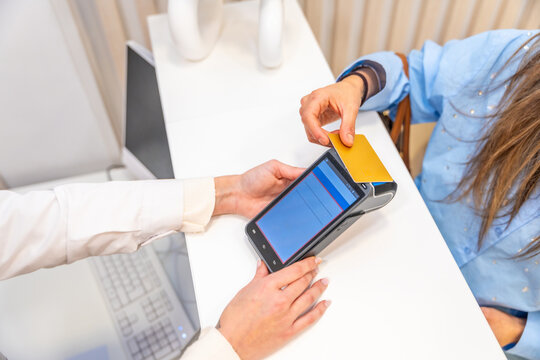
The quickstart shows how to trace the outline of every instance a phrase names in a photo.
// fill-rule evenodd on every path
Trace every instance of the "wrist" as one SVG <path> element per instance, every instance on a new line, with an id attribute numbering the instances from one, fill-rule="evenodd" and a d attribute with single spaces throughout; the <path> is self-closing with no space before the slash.
<path id="1" fill-rule="evenodd" d="M 517 343 L 520 339 L 524 331 L 526 323 L 526 318 L 521 318 L 512 316 L 511 335 L 512 333 L 511 339 L 508 343 Z"/>
<path id="2" fill-rule="evenodd" d="M 366 91 L 363 80 L 358 76 L 351 75 L 353 76 L 348 76 L 342 79 L 340 82 L 346 84 L 354 89 L 354 92 L 361 98 L 363 98 Z"/>
<path id="3" fill-rule="evenodd" d="M 242 342 L 242 337 L 240 337 L 238 333 L 233 330 L 228 332 L 229 329 L 225 329 L 219 324 L 215 327 L 227 341 L 239 357 L 243 360 L 253 359 L 256 358 L 261 358 L 252 353 L 254 352 L 246 351 L 245 347 Z"/>
<path id="4" fill-rule="evenodd" d="M 237 200 L 239 192 L 239 175 L 233 175 L 229 176 L 223 176 L 214 178 L 215 188 L 215 204 L 213 214 L 213 216 L 236 213 L 237 205 Z"/>
<path id="5" fill-rule="evenodd" d="M 233 349 L 237 352 L 237 345 L 235 340 L 234 337 L 229 334 L 229 332 L 223 329 L 220 323 L 218 323 L 216 327 L 216 328 L 221 334 L 229 343 Z"/>

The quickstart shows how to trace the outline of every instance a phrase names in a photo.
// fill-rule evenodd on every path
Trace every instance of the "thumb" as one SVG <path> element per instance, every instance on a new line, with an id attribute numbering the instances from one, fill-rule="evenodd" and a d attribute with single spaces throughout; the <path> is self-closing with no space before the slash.
<path id="1" fill-rule="evenodd" d="M 355 127 L 356 117 L 359 110 L 355 108 L 351 108 L 344 111 L 342 116 L 342 120 L 339 132 L 341 141 L 348 146 L 352 146 L 354 141 Z"/>
<path id="2" fill-rule="evenodd" d="M 254 278 L 262 278 L 268 275 L 269 273 L 267 268 L 265 264 L 259 259 L 257 261 L 257 267 L 256 272 L 254 276 Z"/>
<path id="3" fill-rule="evenodd" d="M 292 166 L 279 162 L 279 176 L 280 178 L 284 178 L 288 180 L 294 180 L 304 172 L 305 170 L 306 169 Z"/>

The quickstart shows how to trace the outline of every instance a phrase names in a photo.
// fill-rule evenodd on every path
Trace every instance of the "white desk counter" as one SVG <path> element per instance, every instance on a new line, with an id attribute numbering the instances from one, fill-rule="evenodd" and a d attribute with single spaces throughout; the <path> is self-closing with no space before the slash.
<path id="1" fill-rule="evenodd" d="M 323 298 L 331 299 L 333 303 L 321 321 L 273 356 L 277 359 L 309 358 L 314 359 L 360 358 L 365 359 L 487 359 L 492 360 L 505 358 L 418 192 L 376 114 L 363 112 L 358 119 L 357 133 L 365 134 L 398 184 L 397 196 L 388 206 L 362 218 L 322 253 L 321 276 L 330 278 L 330 284 Z M 283 66 L 275 70 L 264 69 L 256 61 L 258 2 L 248 1 L 226 5 L 224 27 L 216 48 L 205 61 L 192 63 L 181 58 L 174 50 L 165 15 L 149 18 L 152 43 L 175 173 L 180 178 L 238 173 L 272 158 L 306 167 L 326 149 L 307 143 L 298 112 L 300 98 L 314 89 L 332 82 L 333 77 L 298 5 L 293 0 L 287 0 Z M 244 234 L 245 219 L 233 216 L 223 216 L 212 221 L 206 233 L 186 236 L 202 327 L 215 325 L 223 309 L 236 292 L 250 280 L 255 270 L 256 258 Z"/>

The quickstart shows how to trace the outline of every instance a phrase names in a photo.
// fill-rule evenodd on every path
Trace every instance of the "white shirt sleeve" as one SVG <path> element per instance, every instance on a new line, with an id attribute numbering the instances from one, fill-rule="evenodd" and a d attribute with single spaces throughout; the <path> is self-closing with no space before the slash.
<path id="1" fill-rule="evenodd" d="M 215 199 L 214 182 L 212 178 L 190 180 L 166 180 L 115 182 L 92 184 L 77 184 L 61 186 L 51 191 L 34 191 L 23 195 L 9 191 L 0 191 L 0 232 L 3 236 L 0 240 L 0 280 L 46 267 L 51 267 L 76 261 L 90 256 L 132 252 L 153 240 L 177 231 L 202 231 L 209 220 L 213 211 Z"/>
<path id="2" fill-rule="evenodd" d="M 158 180 L 64 185 L 49 191 L 35 191 L 23 195 L 9 191 L 0 191 L 0 280 L 44 268 L 73 262 L 91 256 L 131 252 L 148 243 L 176 231 L 192 232 L 203 231 L 212 216 L 215 204 L 215 187 L 213 177 L 189 180 Z M 187 349 L 182 359 L 239 359 L 233 348 L 216 328 L 208 328 L 203 330 L 199 339 Z"/>
<path id="3" fill-rule="evenodd" d="M 184 204 L 183 219 L 182 225 L 179 231 L 186 232 L 199 232 L 204 231 L 205 227 L 209 222 L 214 210 L 215 204 L 215 187 L 213 178 L 202 178 L 198 179 L 184 180 L 184 196 L 183 200 Z"/>
<path id="4" fill-rule="evenodd" d="M 202 330 L 199 339 L 187 348 L 181 357 L 181 360 L 204 360 L 208 359 L 223 360 L 241 360 L 231 345 L 219 331 L 213 327 L 209 327 Z"/>

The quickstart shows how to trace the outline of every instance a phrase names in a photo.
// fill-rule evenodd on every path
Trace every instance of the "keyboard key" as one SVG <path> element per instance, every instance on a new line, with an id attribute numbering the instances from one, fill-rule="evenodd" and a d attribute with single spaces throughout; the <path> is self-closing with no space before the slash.
<path id="1" fill-rule="evenodd" d="M 151 291 L 151 290 L 155 288 L 155 285 L 153 281 L 149 278 L 145 278 L 142 283 L 143 283 L 144 288 L 147 293 Z"/>
<path id="2" fill-rule="evenodd" d="M 144 296 L 144 289 L 141 287 L 136 287 L 133 291 L 128 294 L 131 301 L 133 301 L 142 296 L 143 294 Z"/>
<path id="3" fill-rule="evenodd" d="M 123 289 L 117 289 L 117 294 L 118 298 L 122 305 L 127 305 L 129 302 L 129 300 L 125 290 Z"/>
<path id="4" fill-rule="evenodd" d="M 156 359 L 160 359 L 164 358 L 168 355 L 172 353 L 173 353 L 174 349 L 172 347 L 168 346 L 167 346 L 165 347 L 164 347 L 155 352 L 154 355 Z"/>
<path id="5" fill-rule="evenodd" d="M 149 348 L 145 348 L 144 350 L 143 348 L 142 354 L 144 359 L 148 359 L 152 354 L 152 350 Z"/>
<path id="6" fill-rule="evenodd" d="M 133 328 L 131 326 L 128 326 L 121 328 L 122 334 L 126 337 L 127 337 L 133 334 Z"/>
<path id="7" fill-rule="evenodd" d="M 132 355 L 136 353 L 140 350 L 136 340 L 135 338 L 131 338 L 128 342 L 128 347 Z"/>
<path id="8" fill-rule="evenodd" d="M 115 298 L 111 300 L 110 303 L 113 309 L 116 311 L 121 309 L 122 305 L 120 302 L 121 301 L 117 298 Z"/>
<path id="9" fill-rule="evenodd" d="M 169 335 L 168 336 L 168 341 L 171 343 L 175 343 L 173 342 L 178 341 L 178 338 L 176 334 L 171 334 Z"/>

